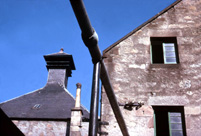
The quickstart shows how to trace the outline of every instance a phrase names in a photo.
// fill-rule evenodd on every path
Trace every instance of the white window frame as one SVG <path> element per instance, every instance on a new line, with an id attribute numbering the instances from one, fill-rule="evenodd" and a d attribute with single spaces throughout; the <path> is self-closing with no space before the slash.
<path id="1" fill-rule="evenodd" d="M 164 64 L 177 64 L 176 53 L 175 48 L 175 44 L 173 43 L 164 43 L 162 44 L 163 48 L 163 54 L 164 60 Z M 168 56 L 167 57 L 166 52 L 173 52 L 174 53 L 174 57 Z M 167 58 L 175 58 L 175 61 L 169 62 L 166 61 Z M 166 48 L 164 48 L 169 46 L 169 47 L 173 47 L 173 50 L 166 50 Z"/>

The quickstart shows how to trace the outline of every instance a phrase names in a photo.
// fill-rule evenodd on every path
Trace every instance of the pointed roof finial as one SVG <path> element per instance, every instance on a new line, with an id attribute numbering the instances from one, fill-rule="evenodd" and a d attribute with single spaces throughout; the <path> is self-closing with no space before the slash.
<path id="1" fill-rule="evenodd" d="M 62 48 L 61 48 L 59 53 L 63 53 L 64 49 Z"/>

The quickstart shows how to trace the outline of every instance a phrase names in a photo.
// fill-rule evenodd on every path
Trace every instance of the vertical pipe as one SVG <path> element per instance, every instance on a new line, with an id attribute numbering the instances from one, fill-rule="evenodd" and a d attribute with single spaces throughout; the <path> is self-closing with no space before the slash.
<path id="1" fill-rule="evenodd" d="M 89 131 L 88 135 L 91 136 L 97 136 L 98 126 L 98 110 L 99 94 L 99 81 L 100 73 L 99 75 L 100 71 L 100 62 L 96 62 L 98 63 L 94 63 L 93 77 L 92 88 L 91 100 L 90 111 L 90 118 L 89 127 Z"/>
<path id="2" fill-rule="evenodd" d="M 98 44 L 98 38 L 95 33 L 95 31 L 91 25 L 90 21 L 85 8 L 84 4 L 82 0 L 70 0 L 71 4 L 75 14 L 78 21 L 78 23 L 82 32 L 82 38 L 85 44 L 88 48 L 91 55 L 94 66 L 94 68 L 98 60 L 99 61 L 101 61 L 101 75 L 101 80 L 104 87 L 109 100 L 114 113 L 118 123 L 123 135 L 125 136 L 129 136 L 129 134 L 122 114 L 120 109 L 113 89 L 111 85 L 107 71 L 104 64 L 101 60 L 101 55 L 102 57 Z M 91 109 L 90 115 L 90 119 L 93 120 L 95 120 L 91 118 L 95 118 L 95 116 L 93 117 L 94 114 L 91 112 L 95 111 Z M 89 131 L 93 131 L 95 130 L 90 129 L 94 127 L 91 127 L 93 126 L 89 127 Z M 92 87 L 92 91 L 93 89 L 95 87 Z M 92 97 L 92 99 L 96 99 L 94 98 Z M 91 136 L 91 132 L 90 135 Z"/>

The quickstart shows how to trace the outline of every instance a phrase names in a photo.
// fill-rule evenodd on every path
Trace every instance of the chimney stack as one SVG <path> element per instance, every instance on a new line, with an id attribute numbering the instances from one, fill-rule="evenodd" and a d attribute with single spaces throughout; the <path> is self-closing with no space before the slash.
<path id="1" fill-rule="evenodd" d="M 67 83 L 68 77 L 71 77 L 72 70 L 76 70 L 75 69 L 74 63 L 72 55 L 63 52 L 64 50 L 62 47 L 60 51 L 60 52 L 52 54 L 46 55 L 44 55 L 45 60 L 47 64 L 46 66 L 48 70 L 48 78 L 47 85 L 50 84 L 59 84 L 65 86 L 63 87 L 67 87 Z"/>
<path id="2" fill-rule="evenodd" d="M 81 94 L 80 96 L 81 92 L 81 84 L 79 83 L 76 84 L 77 88 L 76 95 L 75 108 L 71 109 L 71 119 L 70 132 L 70 136 L 81 136 L 81 130 L 82 116 L 83 114 L 81 109 L 80 98 Z"/>
<path id="3" fill-rule="evenodd" d="M 78 83 L 76 85 L 77 88 L 76 95 L 75 108 L 80 108 L 80 104 L 81 90 L 81 85 L 82 84 Z"/>

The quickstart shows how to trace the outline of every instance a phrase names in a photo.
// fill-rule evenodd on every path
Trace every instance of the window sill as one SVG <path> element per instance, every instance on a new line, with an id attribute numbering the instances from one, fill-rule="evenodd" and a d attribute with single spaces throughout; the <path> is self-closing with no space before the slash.
<path id="1" fill-rule="evenodd" d="M 150 64 L 150 68 L 180 68 L 181 65 L 179 64 Z"/>

